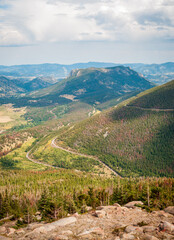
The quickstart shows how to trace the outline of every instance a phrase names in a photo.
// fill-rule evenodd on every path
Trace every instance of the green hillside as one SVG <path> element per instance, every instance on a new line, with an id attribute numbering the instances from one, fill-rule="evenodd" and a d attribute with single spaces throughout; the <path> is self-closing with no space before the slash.
<path id="1" fill-rule="evenodd" d="M 97 156 L 104 162 L 118 172 L 123 176 L 167 176 L 174 177 L 174 158 L 173 154 L 174 150 L 174 111 L 165 111 L 165 109 L 161 111 L 142 109 L 131 105 L 136 101 L 137 106 L 142 106 L 141 104 L 142 97 L 145 96 L 147 101 L 147 105 L 143 104 L 143 108 L 148 108 L 149 106 L 158 107 L 161 99 L 167 99 L 169 106 L 167 104 L 163 104 L 162 108 L 174 108 L 171 101 L 171 96 L 169 93 L 168 89 L 173 89 L 174 81 L 171 82 L 158 88 L 153 89 L 147 94 L 143 94 L 134 101 L 130 101 L 130 105 L 126 105 L 128 101 L 121 104 L 110 110 L 97 115 L 78 124 L 67 132 L 63 132 L 59 134 L 57 144 L 70 147 L 79 151 Z M 156 93 L 158 90 L 158 100 L 155 105 L 153 100 Z M 148 97 L 153 101 L 150 106 L 150 99 L 148 102 Z"/>
<path id="2" fill-rule="evenodd" d="M 130 106 L 135 106 L 144 108 L 148 108 L 167 109 L 174 109 L 174 80 L 172 80 L 172 81 L 161 86 L 156 87 L 139 94 L 136 99 L 130 102 L 129 105 Z"/>

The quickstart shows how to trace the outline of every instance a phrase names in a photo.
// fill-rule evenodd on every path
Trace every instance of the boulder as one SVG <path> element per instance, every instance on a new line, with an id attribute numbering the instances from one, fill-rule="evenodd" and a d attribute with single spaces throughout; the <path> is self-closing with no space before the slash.
<path id="1" fill-rule="evenodd" d="M 91 215 L 99 218 L 103 218 L 106 217 L 107 214 L 106 213 L 104 210 L 97 210 Z"/>
<path id="2" fill-rule="evenodd" d="M 68 240 L 68 237 L 64 235 L 58 235 L 55 237 L 51 239 L 55 240 Z"/>
<path id="3" fill-rule="evenodd" d="M 128 233 L 143 233 L 143 229 L 141 227 L 133 226 L 129 225 L 131 226 L 127 226 L 125 229 L 125 232 Z"/>
<path id="4" fill-rule="evenodd" d="M 90 206 L 86 206 L 86 211 L 91 211 L 92 209 L 92 207 Z"/>
<path id="5" fill-rule="evenodd" d="M 64 218 L 54 222 L 42 225 L 42 226 L 35 229 L 34 229 L 32 233 L 37 234 L 46 234 L 51 231 L 55 230 L 56 228 L 65 226 L 71 224 L 75 223 L 78 220 L 74 217 L 67 217 L 69 218 Z"/>
<path id="6" fill-rule="evenodd" d="M 139 201 L 133 201 L 131 202 L 130 202 L 124 205 L 125 207 L 130 208 L 134 208 L 138 206 L 136 205 L 143 205 L 143 202 Z"/>
<path id="7" fill-rule="evenodd" d="M 0 226 L 0 234 L 5 234 L 6 232 L 6 228 L 4 226 Z"/>
<path id="8" fill-rule="evenodd" d="M 159 229 L 162 231 L 168 232 L 169 233 L 174 234 L 174 225 L 170 223 L 165 221 L 166 222 L 161 222 L 159 225 Z"/>
<path id="9" fill-rule="evenodd" d="M 27 226 L 27 230 L 33 230 L 44 225 L 45 224 L 37 223 L 32 223 Z"/>
<path id="10" fill-rule="evenodd" d="M 170 206 L 166 208 L 165 207 L 164 211 L 173 215 L 174 215 L 174 206 Z"/>
<path id="11" fill-rule="evenodd" d="M 13 228 L 8 228 L 7 233 L 8 237 L 9 236 L 15 233 L 17 231 Z"/>
<path id="12" fill-rule="evenodd" d="M 21 235 L 25 234 L 25 231 L 23 229 L 20 229 L 16 230 L 16 232 L 17 235 Z"/>
<path id="13" fill-rule="evenodd" d="M 73 232 L 70 230 L 65 230 L 67 231 L 63 231 L 62 230 L 61 235 L 65 235 L 68 236 L 73 235 Z"/>
<path id="14" fill-rule="evenodd" d="M 145 234 L 142 238 L 142 240 L 159 240 L 159 239 L 151 235 L 147 234 Z"/>
<path id="15" fill-rule="evenodd" d="M 114 203 L 113 206 L 117 207 L 121 207 L 122 206 L 117 203 Z"/>
<path id="16" fill-rule="evenodd" d="M 102 229 L 99 227 L 94 227 L 96 228 L 92 228 L 88 230 L 83 231 L 82 233 L 78 234 L 78 237 L 81 237 L 86 236 L 84 237 L 88 236 L 90 240 L 92 236 L 92 234 L 101 236 L 102 238 L 104 236 L 104 232 L 103 229 Z"/>
<path id="17" fill-rule="evenodd" d="M 144 226 L 142 227 L 145 234 L 146 233 L 152 233 L 156 231 L 156 227 L 152 226 Z"/>
<path id="18" fill-rule="evenodd" d="M 133 235 L 128 233 L 124 233 L 121 238 L 121 239 L 126 240 L 133 240 L 137 238 Z"/>

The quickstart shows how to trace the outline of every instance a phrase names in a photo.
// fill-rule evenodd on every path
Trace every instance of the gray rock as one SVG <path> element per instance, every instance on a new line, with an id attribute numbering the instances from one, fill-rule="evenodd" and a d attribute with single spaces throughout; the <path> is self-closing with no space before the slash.
<path id="1" fill-rule="evenodd" d="M 174 215 L 174 206 L 170 206 L 166 208 L 165 207 L 164 211 L 173 215 Z"/>
<path id="2" fill-rule="evenodd" d="M 159 229 L 163 231 L 165 231 L 169 233 L 174 234 L 174 225 L 170 223 L 165 221 L 166 222 L 161 222 L 159 225 Z"/>
<path id="3" fill-rule="evenodd" d="M 134 235 L 126 233 L 124 233 L 121 238 L 121 239 L 126 240 L 133 240 L 137 238 L 134 236 Z"/>
<path id="4" fill-rule="evenodd" d="M 62 227 L 76 222 L 78 220 L 74 217 L 67 217 L 69 218 L 64 218 L 54 222 L 47 224 L 44 225 L 40 227 L 35 229 L 34 232 L 37 233 L 41 233 L 46 234 L 46 233 L 51 231 L 57 228 L 58 227 Z"/>
<path id="5" fill-rule="evenodd" d="M 68 236 L 73 235 L 73 232 L 70 230 L 66 230 L 68 231 L 63 231 L 62 230 L 61 235 L 67 235 Z"/>
<path id="6" fill-rule="evenodd" d="M 0 234 L 5 234 L 6 232 L 6 228 L 4 226 L 0 226 Z"/>
<path id="7" fill-rule="evenodd" d="M 15 233 L 17 231 L 13 228 L 8 228 L 7 233 L 8 237 L 9 236 Z"/>
<path id="8" fill-rule="evenodd" d="M 16 230 L 16 232 L 17 235 L 21 235 L 25 234 L 25 231 L 23 229 L 20 229 Z"/>
<path id="9" fill-rule="evenodd" d="M 89 211 L 93 210 L 92 209 L 92 207 L 90 206 L 86 206 L 86 210 Z"/>
<path id="10" fill-rule="evenodd" d="M 103 228 L 102 230 L 100 227 L 94 227 L 96 228 L 92 228 L 88 230 L 83 231 L 82 233 L 78 234 L 78 237 L 89 235 L 93 234 L 98 235 L 99 235 L 103 236 L 104 234 Z"/>
<path id="11" fill-rule="evenodd" d="M 117 203 L 114 203 L 113 206 L 117 207 L 121 207 L 122 206 Z"/>
<path id="12" fill-rule="evenodd" d="M 156 227 L 152 226 L 144 226 L 142 227 L 144 232 L 147 233 L 152 233 L 156 231 Z"/>
<path id="13" fill-rule="evenodd" d="M 63 235 L 58 235 L 54 238 L 52 239 L 54 240 L 68 240 L 68 237 Z"/>
<path id="14" fill-rule="evenodd" d="M 96 210 L 95 213 L 91 214 L 94 216 L 99 218 L 103 218 L 106 217 L 107 214 L 106 213 L 104 210 Z"/>
<path id="15" fill-rule="evenodd" d="M 142 238 L 142 240 L 159 240 L 159 239 L 151 235 L 147 234 L 145 234 Z"/>
<path id="16" fill-rule="evenodd" d="M 143 229 L 139 227 L 133 226 L 129 225 L 131 226 L 127 226 L 125 229 L 125 232 L 128 233 L 143 233 Z"/>
<path id="17" fill-rule="evenodd" d="M 27 230 L 33 230 L 44 225 L 45 224 L 39 223 L 32 223 L 27 226 Z"/>
<path id="18" fill-rule="evenodd" d="M 125 205 L 124 206 L 128 208 L 135 208 L 137 204 L 138 205 L 143 205 L 143 202 L 139 201 L 133 201 L 131 202 L 130 202 Z"/>
<path id="19" fill-rule="evenodd" d="M 162 239 L 169 240 L 174 240 L 174 236 L 164 232 L 162 234 Z"/>

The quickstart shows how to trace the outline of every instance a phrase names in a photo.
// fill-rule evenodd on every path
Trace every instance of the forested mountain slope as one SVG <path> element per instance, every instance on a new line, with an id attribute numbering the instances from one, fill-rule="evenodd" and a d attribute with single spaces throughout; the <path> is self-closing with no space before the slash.
<path id="1" fill-rule="evenodd" d="M 164 85 L 151 89 L 139 94 L 137 98 L 129 103 L 128 105 L 133 106 L 135 106 L 145 108 L 167 109 L 173 109 L 174 107 L 174 80 L 172 80 L 172 81 Z"/>
<path id="2" fill-rule="evenodd" d="M 108 68 L 100 68 L 78 69 L 71 72 L 70 77 L 56 84 L 38 92 L 31 95 L 33 98 L 38 99 L 45 101 L 59 102 L 64 100 L 73 101 L 82 101 L 91 104 L 99 104 L 107 101 L 113 99 L 118 98 L 124 95 L 132 93 L 137 93 L 150 88 L 154 86 L 154 85 L 141 76 L 136 72 L 127 67 L 121 66 L 116 67 Z"/>
<path id="3" fill-rule="evenodd" d="M 20 96 L 20 94 L 24 94 L 31 91 L 35 91 L 40 89 L 45 88 L 53 84 L 49 81 L 49 80 L 41 78 L 35 78 L 30 81 L 26 82 L 21 80 L 22 79 L 10 79 L 6 77 L 2 76 L 0 76 L 0 95 L 1 99 L 3 97 L 5 98 L 15 96 Z"/>
<path id="4" fill-rule="evenodd" d="M 58 137 L 57 144 L 70 147 L 84 153 L 92 154 L 97 156 L 104 162 L 113 168 L 123 176 L 143 176 L 174 176 L 174 158 L 173 154 L 174 150 L 174 111 L 169 111 L 164 109 L 160 111 L 149 109 L 142 109 L 132 105 L 134 104 L 134 100 L 125 102 L 107 111 L 97 115 L 78 124 L 67 132 L 62 130 L 62 132 Z M 158 100 L 163 99 L 171 99 L 168 89 L 172 89 L 173 89 L 174 81 L 173 81 L 159 88 L 152 89 L 148 95 L 141 95 L 146 96 L 147 104 L 142 106 L 145 108 L 149 108 L 150 98 L 153 102 L 153 96 L 156 95 L 156 91 L 158 90 Z M 161 107 L 168 109 L 174 108 L 174 106 L 171 101 L 167 100 L 165 104 Z M 141 97 L 137 97 L 136 102 L 136 106 L 141 106 Z M 159 107 L 158 101 L 156 99 L 156 104 L 151 105 L 154 109 Z M 170 103 L 168 107 L 167 102 Z"/>

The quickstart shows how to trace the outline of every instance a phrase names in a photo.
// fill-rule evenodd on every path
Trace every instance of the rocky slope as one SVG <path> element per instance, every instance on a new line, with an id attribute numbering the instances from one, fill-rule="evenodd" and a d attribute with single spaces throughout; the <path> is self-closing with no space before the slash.
<path id="1" fill-rule="evenodd" d="M 169 207 L 163 210 L 149 213 L 136 205 L 137 204 L 141 205 L 141 202 L 131 202 L 122 207 L 117 203 L 112 206 L 103 206 L 99 207 L 94 211 L 89 209 L 88 213 L 80 215 L 78 213 L 51 223 L 33 223 L 22 229 L 15 230 L 12 226 L 15 223 L 6 223 L 0 227 L 0 239 L 29 240 L 33 240 L 37 239 L 44 240 L 70 240 L 81 239 L 86 240 L 90 239 L 97 240 L 103 239 L 112 240 L 156 240 L 160 239 L 170 240 L 174 239 L 174 207 Z M 40 219 L 39 212 L 37 213 L 37 218 Z"/>

